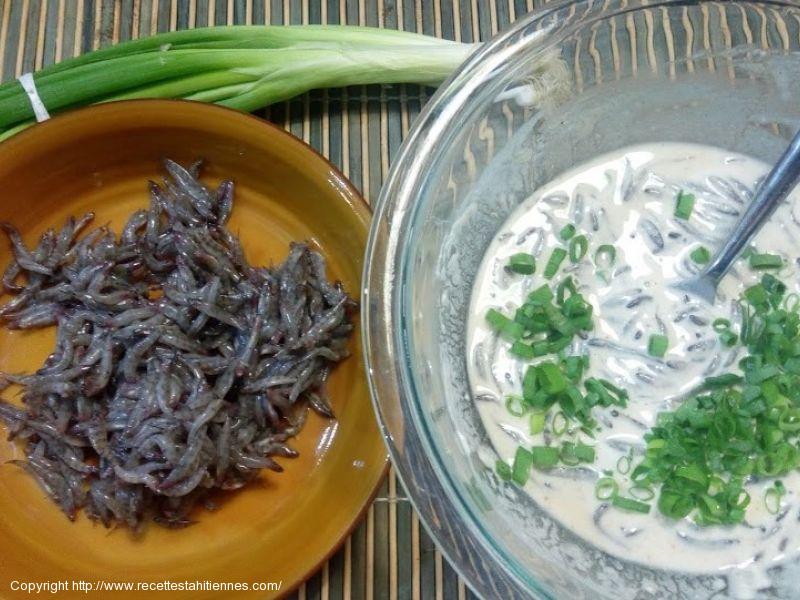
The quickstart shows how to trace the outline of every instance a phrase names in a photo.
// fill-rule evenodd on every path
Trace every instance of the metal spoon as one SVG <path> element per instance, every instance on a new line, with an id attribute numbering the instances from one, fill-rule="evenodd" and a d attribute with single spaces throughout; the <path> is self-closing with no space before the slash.
<path id="1" fill-rule="evenodd" d="M 698 275 L 688 280 L 678 283 L 674 287 L 710 303 L 714 303 L 718 283 L 746 245 L 770 217 L 779 204 L 784 201 L 800 179 L 800 132 L 798 132 L 787 149 L 756 191 L 746 210 L 732 230 L 728 238 L 709 265 Z"/>

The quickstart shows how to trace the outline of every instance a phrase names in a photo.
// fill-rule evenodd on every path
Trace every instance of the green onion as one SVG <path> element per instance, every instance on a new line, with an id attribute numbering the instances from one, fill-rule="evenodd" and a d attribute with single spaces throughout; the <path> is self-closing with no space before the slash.
<path id="1" fill-rule="evenodd" d="M 649 339 L 648 344 L 648 354 L 652 356 L 661 358 L 664 357 L 668 348 L 668 340 L 667 336 L 659 334 L 652 334 Z"/>
<path id="2" fill-rule="evenodd" d="M 717 376 L 711 376 L 704 379 L 703 388 L 722 388 L 731 386 L 742 381 L 742 377 L 735 374 L 728 373 Z"/>
<path id="3" fill-rule="evenodd" d="M 689 484 L 698 486 L 703 489 L 706 489 L 709 483 L 708 476 L 701 467 L 695 464 L 679 466 L 675 471 L 675 476 L 681 478 Z"/>
<path id="4" fill-rule="evenodd" d="M 512 416 L 521 417 L 525 415 L 528 411 L 528 409 L 522 397 L 513 395 L 506 396 L 505 405 L 507 410 Z"/>
<path id="5" fill-rule="evenodd" d="M 510 319 L 495 309 L 489 309 L 485 317 L 492 329 L 505 336 L 512 339 L 520 338 L 524 332 L 523 326 Z"/>
<path id="6" fill-rule="evenodd" d="M 523 397 L 527 403 L 532 403 L 538 390 L 537 372 L 535 366 L 529 366 L 526 371 L 523 377 Z"/>
<path id="7" fill-rule="evenodd" d="M 771 304 L 775 306 L 779 305 L 782 297 L 786 290 L 786 286 L 772 274 L 762 274 L 761 285 L 764 287 L 770 298 Z"/>
<path id="8" fill-rule="evenodd" d="M 599 246 L 595 252 L 594 259 L 595 264 L 598 268 L 603 269 L 612 267 L 615 263 L 616 259 L 616 249 L 613 245 L 605 244 Z"/>
<path id="9" fill-rule="evenodd" d="M 724 318 L 717 318 L 712 323 L 712 327 L 715 332 L 720 333 L 724 331 L 729 329 L 731 324 L 729 320 Z"/>
<path id="10" fill-rule="evenodd" d="M 750 287 L 745 290 L 744 295 L 745 299 L 757 310 L 764 310 L 768 309 L 768 303 L 769 297 L 766 290 L 762 284 L 757 284 Z"/>
<path id="11" fill-rule="evenodd" d="M 722 344 L 727 347 L 732 347 L 737 343 L 738 339 L 738 335 L 729 330 L 726 330 L 719 333 L 719 338 Z"/>
<path id="12" fill-rule="evenodd" d="M 628 393 L 623 389 L 616 386 L 609 381 L 601 378 L 596 380 L 608 391 L 615 396 L 614 404 L 616 404 L 624 407 L 626 402 L 628 398 Z"/>
<path id="13" fill-rule="evenodd" d="M 585 256 L 588 250 L 588 240 L 585 235 L 578 235 L 571 240 L 569 246 L 569 256 L 572 263 L 577 263 Z"/>
<path id="14" fill-rule="evenodd" d="M 513 255 L 509 259 L 508 268 L 513 272 L 520 274 L 524 274 L 529 275 L 534 273 L 536 264 L 534 256 L 527 253 L 518 253 Z"/>
<path id="15" fill-rule="evenodd" d="M 658 506 L 661 513 L 668 517 L 675 519 L 680 519 L 686 517 L 692 510 L 695 506 L 694 500 L 688 495 L 680 494 L 670 490 L 662 490 L 658 502 Z"/>
<path id="16" fill-rule="evenodd" d="M 703 246 L 699 246 L 694 250 L 690 253 L 690 257 L 695 263 L 700 264 L 707 264 L 710 260 L 710 253 L 708 249 Z"/>
<path id="17" fill-rule="evenodd" d="M 535 411 L 530 415 L 529 422 L 529 431 L 531 435 L 536 435 L 540 433 L 544 430 L 546 417 L 546 413 L 539 411 Z"/>
<path id="18" fill-rule="evenodd" d="M 570 356 L 565 358 L 563 362 L 565 374 L 570 381 L 579 381 L 584 371 L 584 362 L 581 356 Z"/>
<path id="19" fill-rule="evenodd" d="M 510 481 L 512 477 L 512 470 L 510 466 L 504 461 L 497 459 L 495 466 L 495 470 L 497 474 L 502 480 L 506 481 Z"/>
<path id="20" fill-rule="evenodd" d="M 561 264 L 567 256 L 567 252 L 561 248 L 554 248 L 547 263 L 543 274 L 546 279 L 551 279 L 557 272 Z"/>
<path id="21" fill-rule="evenodd" d="M 800 410 L 796 409 L 785 409 L 781 415 L 778 422 L 778 428 L 783 432 L 796 432 L 800 431 Z"/>
<path id="22" fill-rule="evenodd" d="M 576 231 L 575 225 L 569 224 L 561 229 L 559 233 L 559 237 L 562 241 L 566 241 L 573 237 Z"/>
<path id="23" fill-rule="evenodd" d="M 535 304 L 542 305 L 549 303 L 554 297 L 552 291 L 549 286 L 545 284 L 541 286 L 532 292 L 528 296 L 528 301 Z"/>
<path id="24" fill-rule="evenodd" d="M 618 490 L 618 484 L 610 477 L 602 477 L 597 482 L 595 489 L 596 498 L 600 500 L 607 500 L 616 497 Z"/>
<path id="25" fill-rule="evenodd" d="M 777 483 L 781 483 L 776 481 L 776 485 L 767 489 L 764 496 L 764 502 L 768 512 L 772 514 L 777 514 L 780 510 L 782 497 L 784 492 L 782 488 L 777 487 Z"/>
<path id="26" fill-rule="evenodd" d="M 530 476 L 530 471 L 533 464 L 533 456 L 530 451 L 518 446 L 514 459 L 512 467 L 512 480 L 520 486 L 524 486 L 527 482 Z"/>
<path id="27" fill-rule="evenodd" d="M 783 304 L 785 309 L 790 312 L 796 312 L 798 307 L 800 306 L 800 296 L 796 293 L 791 293 L 785 297 Z"/>
<path id="28" fill-rule="evenodd" d="M 743 375 L 728 373 L 706 378 L 700 391 L 688 397 L 676 410 L 659 414 L 655 425 L 645 436 L 647 445 L 644 459 L 633 469 L 630 478 L 633 484 L 654 490 L 659 485 L 657 506 L 660 512 L 669 518 L 680 519 L 690 515 L 698 526 L 732 525 L 743 521 L 751 498 L 743 486 L 748 477 L 780 477 L 800 468 L 800 304 L 785 302 L 786 286 L 773 275 L 764 274 L 759 284 L 747 288 L 743 294 L 741 339 L 748 353 L 737 364 Z M 767 509 L 772 512 L 780 511 L 784 484 L 777 482 L 763 494 Z M 737 343 L 728 319 L 717 319 L 711 324 L 723 343 Z M 640 493 L 631 491 L 638 499 L 645 499 Z"/>
<path id="29" fill-rule="evenodd" d="M 535 357 L 536 353 L 534 349 L 531 345 L 525 343 L 519 340 L 515 340 L 509 350 L 514 355 L 524 359 L 531 359 Z"/>
<path id="30" fill-rule="evenodd" d="M 761 270 L 764 269 L 780 269 L 783 265 L 783 259 L 779 255 L 771 254 L 751 254 L 749 258 L 749 265 L 751 269 Z"/>
<path id="31" fill-rule="evenodd" d="M 576 453 L 576 446 L 574 442 L 564 441 L 562 444 L 559 454 L 562 463 L 567 466 L 576 466 L 581 462 Z"/>
<path id="32" fill-rule="evenodd" d="M 759 384 L 779 374 L 781 370 L 775 365 L 764 365 L 766 366 L 754 368 L 750 367 L 745 367 L 745 381 L 752 384 Z"/>
<path id="33" fill-rule="evenodd" d="M 549 362 L 543 362 L 537 366 L 537 379 L 542 382 L 542 386 L 549 394 L 556 394 L 563 391 L 566 387 L 567 381 L 559 367 L 555 363 Z"/>
<path id="34" fill-rule="evenodd" d="M 616 468 L 619 473 L 623 475 L 627 475 L 630 471 L 632 464 L 632 458 L 631 454 L 622 456 L 617 460 Z"/>
<path id="35" fill-rule="evenodd" d="M 571 276 L 567 276 L 562 282 L 560 282 L 556 289 L 556 301 L 559 305 L 563 305 L 566 299 L 577 294 L 577 289 Z M 570 291 L 570 296 L 566 298 L 566 291 Z"/>
<path id="36" fill-rule="evenodd" d="M 692 214 L 695 202 L 695 196 L 680 190 L 676 199 L 676 204 L 674 214 L 675 217 L 683 220 L 688 220 Z"/>
<path id="37" fill-rule="evenodd" d="M 565 415 L 562 411 L 558 411 L 553 417 L 551 425 L 551 430 L 554 435 L 558 436 L 563 435 L 567 431 L 568 425 L 568 421 Z"/>
<path id="38" fill-rule="evenodd" d="M 592 463 L 594 462 L 596 456 L 595 449 L 588 445 L 579 442 L 575 447 L 574 452 L 575 455 L 581 462 Z"/>
<path id="39" fill-rule="evenodd" d="M 650 487 L 646 486 L 638 485 L 633 485 L 629 490 L 629 494 L 638 500 L 646 502 L 651 500 L 655 497 L 655 493 Z"/>
<path id="40" fill-rule="evenodd" d="M 51 115 L 77 106 L 130 98 L 182 98 L 216 103 L 249 112 L 317 88 L 372 84 L 408 83 L 438 85 L 474 50 L 474 44 L 462 44 L 402 31 L 352 26 L 234 26 L 190 29 L 161 34 L 108 47 L 40 69 L 34 75 L 37 92 Z M 0 86 L 0 129 L 6 137 L 36 122 L 26 93 L 18 81 L 12 80 Z"/>
<path id="41" fill-rule="evenodd" d="M 611 498 L 612 505 L 616 507 L 624 510 L 646 514 L 650 512 L 651 505 L 632 498 L 627 498 L 616 495 Z"/>
<path id="42" fill-rule="evenodd" d="M 559 462 L 559 452 L 557 448 L 546 446 L 535 446 L 531 448 L 531 452 L 533 459 L 533 463 L 534 467 L 540 470 L 545 470 L 553 468 Z"/>

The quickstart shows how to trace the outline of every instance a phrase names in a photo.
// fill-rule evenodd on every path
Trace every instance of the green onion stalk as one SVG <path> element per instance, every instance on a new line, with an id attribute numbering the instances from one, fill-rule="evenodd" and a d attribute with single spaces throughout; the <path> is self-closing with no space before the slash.
<path id="1" fill-rule="evenodd" d="M 204 28 L 171 32 L 126 42 L 85 54 L 39 70 L 33 76 L 39 96 L 50 114 L 80 106 L 118 100 L 145 98 L 178 98 L 215 103 L 248 112 L 288 99 L 313 89 L 356 85 L 407 83 L 438 86 L 471 52 L 475 46 L 402 31 L 352 26 L 233 26 Z M 0 139 L 4 139 L 35 123 L 34 112 L 26 92 L 17 80 L 0 84 Z"/>

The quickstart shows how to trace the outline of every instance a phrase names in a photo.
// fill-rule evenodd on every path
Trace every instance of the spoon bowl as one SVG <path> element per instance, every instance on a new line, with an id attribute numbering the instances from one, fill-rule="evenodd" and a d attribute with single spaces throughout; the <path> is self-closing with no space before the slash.
<path id="1" fill-rule="evenodd" d="M 713 304 L 715 300 L 718 283 L 745 247 L 794 188 L 800 178 L 800 130 L 792 140 L 784 153 L 757 189 L 747 208 L 710 264 L 698 275 L 690 279 L 676 283 L 673 287 L 692 296 Z"/>

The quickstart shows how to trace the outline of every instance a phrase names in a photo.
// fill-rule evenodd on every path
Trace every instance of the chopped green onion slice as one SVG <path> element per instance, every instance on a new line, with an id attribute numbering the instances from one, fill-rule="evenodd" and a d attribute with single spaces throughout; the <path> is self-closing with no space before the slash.
<path id="1" fill-rule="evenodd" d="M 575 225 L 569 224 L 561 229 L 559 233 L 559 237 L 562 241 L 566 241 L 573 237 L 576 231 Z"/>
<path id="2" fill-rule="evenodd" d="M 751 254 L 749 258 L 749 265 L 751 269 L 761 270 L 764 269 L 780 269 L 783 265 L 783 260 L 781 256 L 773 254 Z"/>
<path id="3" fill-rule="evenodd" d="M 778 428 L 783 432 L 796 432 L 800 431 L 800 410 L 796 409 L 785 409 L 781 415 L 778 422 Z"/>
<path id="4" fill-rule="evenodd" d="M 512 467 L 512 478 L 514 482 L 523 487 L 527 482 L 530 476 L 530 471 L 533 464 L 533 455 L 529 451 L 522 447 L 518 447 L 515 456 Z"/>
<path id="5" fill-rule="evenodd" d="M 547 263 L 543 274 L 546 279 L 551 279 L 557 272 L 561 264 L 567 256 L 567 251 L 561 248 L 554 248 Z"/>
<path id="6" fill-rule="evenodd" d="M 618 485 L 614 479 L 610 477 L 602 477 L 597 482 L 595 489 L 596 498 L 600 500 L 607 500 L 616 497 L 618 490 Z"/>
<path id="7" fill-rule="evenodd" d="M 542 446 L 535 446 L 531 448 L 531 452 L 533 459 L 533 463 L 534 467 L 540 470 L 545 470 L 550 469 L 557 465 L 559 461 L 559 451 L 556 447 Z"/>
<path id="8" fill-rule="evenodd" d="M 616 507 L 624 510 L 646 514 L 650 512 L 651 505 L 632 498 L 627 498 L 616 495 L 611 500 L 612 505 Z"/>
<path id="9" fill-rule="evenodd" d="M 536 355 L 535 349 L 531 345 L 521 341 L 522 340 L 515 340 L 509 350 L 510 353 L 521 358 L 526 359 L 533 359 Z"/>
<path id="10" fill-rule="evenodd" d="M 514 395 L 510 395 L 506 397 L 505 404 L 507 411 L 512 415 L 516 417 L 522 417 L 528 412 L 528 408 L 522 397 Z"/>
<path id="11" fill-rule="evenodd" d="M 559 305 L 563 305 L 566 299 L 577 294 L 577 289 L 571 276 L 567 276 L 564 280 L 560 282 L 556 289 L 556 300 Z M 566 296 L 566 291 L 570 291 L 570 296 Z"/>
<path id="12" fill-rule="evenodd" d="M 549 303 L 553 298 L 553 294 L 551 288 L 546 284 L 541 286 L 532 292 L 528 296 L 528 301 L 535 304 L 539 305 L 543 305 Z"/>
<path id="13" fill-rule="evenodd" d="M 596 380 L 605 388 L 615 396 L 616 396 L 616 400 L 615 404 L 618 404 L 624 406 L 625 402 L 628 398 L 628 393 L 623 389 L 616 386 L 612 383 L 605 379 L 600 378 Z"/>
<path id="14" fill-rule="evenodd" d="M 572 442 L 566 441 L 562 443 L 560 451 L 560 458 L 563 464 L 567 466 L 576 466 L 581 462 L 576 453 L 576 445 Z"/>
<path id="15" fill-rule="evenodd" d="M 585 369 L 582 357 L 576 356 L 568 356 L 563 361 L 565 374 L 569 380 L 576 382 L 579 381 Z"/>
<path id="16" fill-rule="evenodd" d="M 745 298 L 757 311 L 766 307 L 768 307 L 768 295 L 766 290 L 763 285 L 757 284 L 746 289 L 744 293 Z"/>
<path id="17" fill-rule="evenodd" d="M 631 455 L 625 455 L 627 456 L 622 456 L 617 460 L 616 468 L 619 473 L 623 475 L 627 475 L 630 471 L 632 463 Z"/>
<path id="18" fill-rule="evenodd" d="M 495 469 L 497 474 L 500 478 L 505 481 L 510 481 L 512 477 L 512 470 L 510 466 L 504 461 L 498 459 L 496 462 Z"/>
<path id="19" fill-rule="evenodd" d="M 546 417 L 546 413 L 539 411 L 535 411 L 530 415 L 529 422 L 529 430 L 531 435 L 535 435 L 540 433 L 544 430 Z"/>
<path id="20" fill-rule="evenodd" d="M 668 340 L 667 336 L 659 334 L 652 334 L 649 339 L 648 344 L 648 354 L 652 356 L 661 358 L 664 357 L 668 348 Z"/>
<path id="21" fill-rule="evenodd" d="M 682 190 L 678 192 L 674 214 L 675 217 L 684 220 L 688 220 L 692 214 L 695 202 L 695 198 L 694 194 L 686 193 Z"/>
<path id="22" fill-rule="evenodd" d="M 537 366 L 537 378 L 542 384 L 542 386 L 548 393 L 555 394 L 562 392 L 566 387 L 567 381 L 561 370 L 555 363 L 549 362 L 543 362 Z"/>
<path id="23" fill-rule="evenodd" d="M 795 313 L 800 305 L 800 296 L 796 293 L 789 293 L 785 298 L 783 304 L 786 311 Z"/>
<path id="24" fill-rule="evenodd" d="M 678 467 L 675 471 L 675 476 L 684 479 L 684 484 L 688 485 L 697 486 L 703 489 L 707 489 L 709 481 L 708 475 L 704 471 L 702 468 L 695 464 Z"/>
<path id="25" fill-rule="evenodd" d="M 731 324 L 729 320 L 724 318 L 718 318 L 713 321 L 712 326 L 713 330 L 718 333 L 729 329 Z"/>
<path id="26" fill-rule="evenodd" d="M 670 518 L 679 519 L 686 517 L 692 510 L 695 506 L 695 502 L 690 495 L 680 494 L 670 490 L 664 490 L 663 487 L 658 502 L 658 506 L 661 513 Z"/>
<path id="27" fill-rule="evenodd" d="M 739 338 L 737 334 L 729 330 L 726 330 L 719 333 L 719 339 L 723 346 L 729 347 L 733 347 L 737 342 Z"/>
<path id="28" fill-rule="evenodd" d="M 781 505 L 781 501 L 783 493 L 776 485 L 767 489 L 764 496 L 764 502 L 768 512 L 772 514 L 776 514 L 780 511 Z"/>
<path id="29" fill-rule="evenodd" d="M 534 273 L 536 265 L 534 256 L 527 253 L 517 253 L 510 257 L 508 265 L 509 270 L 519 274 L 524 274 L 529 275 Z"/>
<path id="30" fill-rule="evenodd" d="M 523 380 L 523 397 L 527 403 L 532 403 L 538 390 L 537 373 L 535 366 L 529 366 L 526 370 Z"/>
<path id="31" fill-rule="evenodd" d="M 558 436 L 563 435 L 567 431 L 568 425 L 568 421 L 565 414 L 561 411 L 558 411 L 553 417 L 551 424 L 551 430 L 554 435 Z"/>
<path id="32" fill-rule="evenodd" d="M 738 375 L 730 373 L 714 376 L 705 378 L 703 385 L 704 388 L 724 388 L 738 383 L 742 381 L 742 377 Z"/>
<path id="33" fill-rule="evenodd" d="M 694 250 L 690 253 L 690 257 L 695 263 L 700 264 L 707 264 L 710 260 L 710 253 L 708 249 L 703 246 L 699 246 Z"/>
<path id="34" fill-rule="evenodd" d="M 494 330 L 503 335 L 514 340 L 522 337 L 524 330 L 522 325 L 510 319 L 495 309 L 489 309 L 486 315 L 486 319 L 489 324 Z"/>
<path id="35" fill-rule="evenodd" d="M 595 252 L 594 259 L 595 265 L 599 268 L 610 268 L 615 264 L 616 258 L 616 248 L 612 245 L 608 244 L 604 244 L 599 246 Z"/>
<path id="36" fill-rule="evenodd" d="M 655 493 L 652 488 L 648 486 L 638 485 L 633 485 L 629 490 L 629 494 L 638 500 L 646 502 L 651 500 L 655 497 Z"/>
<path id="37" fill-rule="evenodd" d="M 595 449 L 591 446 L 579 442 L 575 447 L 574 452 L 579 461 L 589 463 L 594 463 L 596 455 Z"/>
<path id="38" fill-rule="evenodd" d="M 569 246 L 569 256 L 572 263 L 577 263 L 585 256 L 588 250 L 588 240 L 585 235 L 578 235 L 571 239 Z"/>

